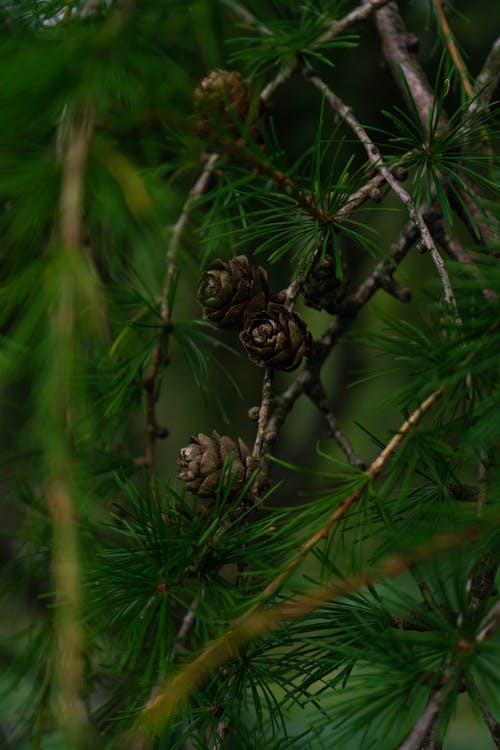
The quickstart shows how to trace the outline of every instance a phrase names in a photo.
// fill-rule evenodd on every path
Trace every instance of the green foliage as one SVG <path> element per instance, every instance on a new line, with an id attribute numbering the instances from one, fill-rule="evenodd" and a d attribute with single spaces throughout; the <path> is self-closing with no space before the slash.
<path id="1" fill-rule="evenodd" d="M 412 77 L 390 84 L 375 72 L 373 91 L 356 94 L 368 58 L 374 72 L 378 54 L 364 24 L 377 9 L 351 0 L 248 2 L 206 0 L 86 1 L 19 0 L 0 7 L 0 61 L 2 65 L 0 151 L 0 406 L 5 426 L 2 447 L 2 591 L 8 598 L 1 624 L 0 745 L 8 750 L 106 750 L 117 747 L 215 750 L 397 748 L 438 697 L 434 729 L 441 738 L 453 730 L 458 701 L 466 698 L 479 717 L 499 716 L 498 566 L 500 279 L 498 256 L 497 104 L 487 86 L 457 96 L 452 48 L 439 23 L 428 30 L 438 71 L 426 111 Z M 256 311 L 241 312 L 241 327 L 216 328 L 201 317 L 195 295 L 200 275 L 214 260 L 243 254 L 272 275 L 270 299 L 286 323 L 292 311 L 304 318 L 302 363 L 293 373 L 249 362 L 238 339 Z M 249 76 L 249 113 L 239 120 L 238 91 L 217 91 L 215 119 L 207 124 L 193 104 L 193 92 L 211 69 L 233 65 Z M 367 112 L 366 132 L 380 134 L 383 163 L 408 186 L 392 192 L 360 142 L 357 109 Z M 178 472 L 180 449 L 187 471 L 216 477 L 210 498 L 189 494 Z M 400 229 L 419 210 L 433 238 L 435 253 L 416 254 L 422 226 Z M 254 331 L 270 347 L 292 345 L 264 321 Z M 352 116 L 351 126 L 329 101 L 328 87 L 341 93 Z M 214 434 L 217 438 L 206 452 L 186 446 L 190 435 Z M 229 295 L 234 306 L 248 301 L 247 278 Z M 326 82 L 323 96 L 309 86 L 312 68 Z M 414 7 L 408 15 L 424 34 L 425 20 Z"/>

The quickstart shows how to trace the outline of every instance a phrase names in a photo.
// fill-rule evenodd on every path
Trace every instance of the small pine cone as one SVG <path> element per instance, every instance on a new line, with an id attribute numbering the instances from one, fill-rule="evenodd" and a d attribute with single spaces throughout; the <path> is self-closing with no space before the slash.
<path id="1" fill-rule="evenodd" d="M 250 110 L 250 91 L 248 83 L 243 78 L 239 72 L 218 69 L 210 72 L 203 78 L 194 93 L 194 105 L 199 117 L 198 128 L 200 135 L 207 138 L 217 137 L 221 129 L 234 135 L 238 135 L 238 131 L 235 121 L 243 122 L 247 120 Z"/>
<path id="2" fill-rule="evenodd" d="M 337 277 L 335 259 L 328 254 L 324 259 L 314 264 L 306 278 L 303 284 L 302 292 L 306 305 L 319 310 L 324 309 L 332 315 L 337 311 L 338 305 L 344 295 L 346 287 L 346 283 L 345 279 L 341 280 Z"/>
<path id="3" fill-rule="evenodd" d="M 291 371 L 299 366 L 303 357 L 310 354 L 312 347 L 312 340 L 306 324 L 300 316 L 294 312 L 290 312 L 285 306 L 277 303 L 269 303 L 267 309 L 255 313 L 247 318 L 245 328 L 240 334 L 240 339 L 251 359 L 259 366 L 272 367 L 287 371 Z"/>
<path id="4" fill-rule="evenodd" d="M 208 270 L 203 274 L 198 287 L 197 298 L 203 309 L 203 317 L 221 327 L 242 328 L 245 320 L 249 315 L 265 308 L 267 304 L 269 295 L 268 279 L 266 271 L 261 267 L 255 268 L 250 266 L 246 256 L 242 255 L 226 261 L 217 258 Z"/>
<path id="5" fill-rule="evenodd" d="M 203 498 L 210 498 L 215 497 L 225 462 L 227 468 L 224 482 L 230 481 L 230 495 L 236 495 L 249 479 L 257 467 L 256 461 L 243 441 L 239 437 L 237 444 L 230 438 L 226 436 L 221 436 L 214 430 L 212 438 L 200 432 L 196 437 L 191 437 L 190 443 L 180 451 L 178 462 L 180 469 L 178 477 L 186 483 L 189 492 Z"/>

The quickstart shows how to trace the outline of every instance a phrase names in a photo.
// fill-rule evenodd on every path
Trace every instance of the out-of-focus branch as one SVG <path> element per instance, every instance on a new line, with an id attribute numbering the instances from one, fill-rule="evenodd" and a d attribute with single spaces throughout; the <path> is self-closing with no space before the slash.
<path id="1" fill-rule="evenodd" d="M 82 243 L 83 227 L 82 208 L 84 187 L 83 183 L 90 140 L 92 136 L 94 125 L 93 114 L 89 105 L 84 105 L 73 118 L 69 112 L 65 112 L 62 117 L 58 139 L 63 141 L 61 159 L 62 175 L 59 208 L 59 235 L 61 244 L 67 249 L 79 249 Z"/>
<path id="2" fill-rule="evenodd" d="M 46 457 L 48 478 L 46 494 L 47 504 L 52 520 L 53 535 L 51 549 L 55 612 L 54 637 L 56 646 L 54 704 L 56 718 L 67 737 L 76 747 L 89 730 L 89 716 L 82 693 L 84 682 L 84 634 L 82 626 L 82 585 L 79 560 L 78 527 L 72 460 L 71 416 L 73 408 L 72 378 L 73 374 L 76 314 L 73 285 L 74 279 L 70 272 L 57 283 L 51 314 L 50 327 L 54 343 L 53 354 L 58 364 L 50 362 L 45 375 L 49 396 L 43 406 L 47 413 L 51 442 L 57 441 L 57 451 L 47 449 Z M 58 251 L 75 257 L 82 253 L 84 186 L 89 145 L 93 131 L 94 121 L 90 106 L 82 105 L 72 110 L 66 108 L 60 122 L 57 143 L 62 170 L 58 222 Z"/>
<path id="3" fill-rule="evenodd" d="M 470 79 L 466 66 L 455 42 L 454 36 L 448 23 L 443 5 L 441 0 L 432 0 L 440 30 L 445 44 L 462 83 L 464 89 L 468 96 L 472 98 L 474 94 L 473 88 Z"/>
<path id="4" fill-rule="evenodd" d="M 471 106 L 475 109 L 487 105 L 491 99 L 498 85 L 500 77 L 500 35 L 494 42 L 490 50 L 482 69 L 476 79 L 474 86 L 474 92 L 477 96 Z"/>
<path id="5" fill-rule="evenodd" d="M 432 109 L 434 97 L 432 89 L 414 51 L 415 43 L 415 37 L 409 33 L 401 16 L 396 2 L 391 2 L 384 7 L 376 11 L 375 18 L 377 29 L 381 40 L 384 57 L 389 66 L 395 81 L 408 105 L 413 109 L 412 103 L 409 99 L 408 93 L 409 89 L 423 125 L 427 128 L 429 120 L 429 113 Z"/>
<path id="6" fill-rule="evenodd" d="M 266 35 L 273 35 L 272 31 L 264 24 L 259 21 L 244 5 L 236 0 L 221 0 L 222 3 L 231 9 L 243 24 L 249 27 L 254 28 Z"/>

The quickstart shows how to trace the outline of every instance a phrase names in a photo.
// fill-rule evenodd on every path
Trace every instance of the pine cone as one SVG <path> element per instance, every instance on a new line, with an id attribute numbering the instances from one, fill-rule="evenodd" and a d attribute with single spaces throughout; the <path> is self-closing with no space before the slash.
<path id="1" fill-rule="evenodd" d="M 255 313 L 247 318 L 245 328 L 240 334 L 240 339 L 251 359 L 259 366 L 274 367 L 286 371 L 290 371 L 298 367 L 304 355 L 308 356 L 311 352 L 312 344 L 311 336 L 303 319 L 297 313 L 288 311 L 285 306 L 275 303 L 269 303 L 267 309 Z"/>
<path id="2" fill-rule="evenodd" d="M 190 443 L 180 451 L 178 462 L 180 469 L 178 477 L 186 483 L 188 491 L 202 498 L 210 498 L 216 495 L 225 460 L 227 468 L 224 482 L 230 481 L 230 495 L 236 495 L 250 478 L 257 465 L 256 460 L 252 457 L 248 448 L 239 437 L 237 445 L 230 437 L 220 435 L 214 430 L 212 438 L 200 432 L 196 437 L 192 437 Z"/>
<path id="3" fill-rule="evenodd" d="M 204 318 L 222 327 L 242 328 L 245 320 L 249 315 L 266 307 L 269 294 L 267 273 L 262 267 L 254 268 L 249 266 L 247 256 L 241 255 L 227 261 L 216 259 L 211 266 L 203 275 L 198 286 L 197 299 L 202 306 Z"/>
<path id="4" fill-rule="evenodd" d="M 328 255 L 324 259 L 315 263 L 309 272 L 303 284 L 302 292 L 306 305 L 319 310 L 324 309 L 332 315 L 337 311 L 339 302 L 341 301 L 345 293 L 346 287 L 346 279 L 340 280 L 337 275 L 335 259 Z"/>
<path id="5" fill-rule="evenodd" d="M 217 138 L 221 129 L 234 135 L 239 135 L 237 122 L 246 122 L 250 111 L 250 93 L 249 86 L 239 72 L 218 69 L 210 72 L 202 80 L 194 93 L 194 100 L 195 108 L 199 116 L 198 129 L 201 136 L 207 138 Z"/>

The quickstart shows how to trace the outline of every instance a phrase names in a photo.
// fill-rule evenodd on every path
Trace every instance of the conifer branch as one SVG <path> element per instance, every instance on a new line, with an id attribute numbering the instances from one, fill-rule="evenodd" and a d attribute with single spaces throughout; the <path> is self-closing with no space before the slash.
<path id="1" fill-rule="evenodd" d="M 327 101 L 333 110 L 339 114 L 351 128 L 365 148 L 369 160 L 373 167 L 379 171 L 394 192 L 405 206 L 411 218 L 417 226 L 420 232 L 423 244 L 430 253 L 443 287 L 445 301 L 456 311 L 455 299 L 450 280 L 443 260 L 422 215 L 418 210 L 412 198 L 393 175 L 389 168 L 384 165 L 382 154 L 369 137 L 366 131 L 342 100 L 312 71 L 304 71 L 308 80 L 325 95 Z"/>
<path id="2" fill-rule="evenodd" d="M 320 47 L 321 45 L 330 41 L 341 34 L 352 25 L 360 21 L 366 20 L 373 12 L 387 4 L 390 0 L 363 0 L 363 2 L 357 7 L 340 19 L 331 21 L 327 25 L 326 31 L 319 36 L 313 44 L 314 47 Z M 279 87 L 283 85 L 293 74 L 300 66 L 300 61 L 296 55 L 265 87 L 261 94 L 261 100 L 265 102 L 269 101 Z M 259 23 L 259 29 L 264 33 L 269 34 L 270 30 Z M 229 0 L 235 8 L 240 5 L 233 0 Z M 251 17 L 245 13 L 247 23 Z M 242 14 L 241 7 L 238 11 Z"/>
<path id="3" fill-rule="evenodd" d="M 422 125 L 428 130 L 431 120 L 435 96 L 426 76 L 414 53 L 414 36 L 409 34 L 395 2 L 391 2 L 385 7 L 376 12 L 375 16 L 378 32 L 381 39 L 384 57 L 390 67 L 394 79 L 412 112 L 416 106 Z M 493 234 L 484 220 L 484 214 L 478 207 L 473 186 L 462 174 L 462 179 L 467 185 L 467 191 L 460 184 L 457 188 L 460 195 L 459 201 L 453 193 L 450 197 L 455 209 L 461 217 L 475 242 L 478 230 L 482 244 L 486 246 L 493 241 Z M 500 65 L 500 55 L 495 42 L 483 71 L 488 80 L 498 80 Z M 440 127 L 444 126 L 447 119 L 444 109 L 440 116 Z M 490 87 L 486 90 L 487 97 L 492 95 L 494 89 Z M 477 109 L 480 105 L 474 100 L 471 105 L 472 109 Z M 477 94 L 481 87 L 480 85 L 473 93 Z M 481 76 L 481 82 L 486 84 L 485 78 Z M 436 255 L 436 262 L 440 263 Z"/>
<path id="4" fill-rule="evenodd" d="M 352 326 L 358 313 L 371 298 L 392 276 L 398 265 L 403 259 L 418 236 L 418 230 L 411 220 L 388 252 L 388 257 L 379 262 L 365 281 L 361 283 L 357 290 L 346 298 L 342 303 L 337 316 L 318 341 L 315 342 L 313 355 L 302 371 L 288 388 L 274 400 L 273 411 L 266 429 L 265 442 L 268 450 L 276 442 L 280 429 L 298 398 L 318 381 L 320 367 L 343 334 Z"/>
<path id="5" fill-rule="evenodd" d="M 391 556 L 369 571 L 341 579 L 335 579 L 327 584 L 313 588 L 266 608 L 255 611 L 253 607 L 240 617 L 233 626 L 203 649 L 199 655 L 185 665 L 171 678 L 167 680 L 154 700 L 145 706 L 123 739 L 125 746 L 133 745 L 137 738 L 152 735 L 160 730 L 183 704 L 192 690 L 202 685 L 213 671 L 235 655 L 246 643 L 286 622 L 297 618 L 333 600 L 350 595 L 385 578 L 397 577 L 408 569 L 411 564 L 431 558 L 442 552 L 456 548 L 481 537 L 486 530 L 483 522 L 450 534 L 437 534 L 425 543 L 403 554 Z M 427 729 L 446 696 L 436 692 L 433 704 L 428 706 L 428 714 L 424 717 Z M 440 687 L 446 688 L 455 673 L 451 672 L 446 686 L 441 682 Z"/>
<path id="6" fill-rule="evenodd" d="M 366 473 L 366 478 L 355 491 L 345 498 L 332 513 L 326 523 L 305 542 L 301 546 L 299 555 L 293 559 L 283 571 L 267 585 L 263 593 L 263 598 L 253 607 L 251 611 L 255 610 L 278 589 L 318 542 L 327 537 L 333 527 L 362 496 L 368 485 L 378 476 L 406 436 L 419 422 L 443 393 L 443 389 L 438 389 L 427 398 L 420 405 L 401 426 L 399 430 L 391 439 L 371 464 Z"/>
<path id="7" fill-rule="evenodd" d="M 81 619 L 82 615 L 82 584 L 79 560 L 79 550 L 77 528 L 77 516 L 74 505 L 74 498 L 68 483 L 56 476 L 51 481 L 46 492 L 47 505 L 52 518 L 53 529 L 52 546 L 52 559 L 54 583 L 54 602 L 56 610 L 54 636 L 56 645 L 55 682 L 53 699 L 56 720 L 70 741 L 77 746 L 89 729 L 89 716 L 82 692 L 84 681 L 84 663 L 83 658 L 85 642 Z"/>

